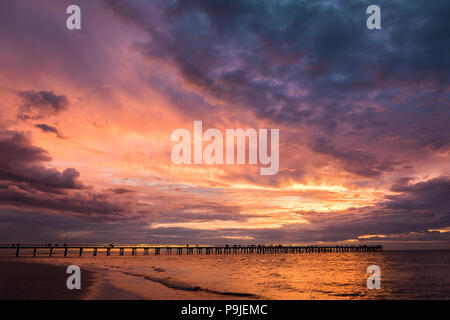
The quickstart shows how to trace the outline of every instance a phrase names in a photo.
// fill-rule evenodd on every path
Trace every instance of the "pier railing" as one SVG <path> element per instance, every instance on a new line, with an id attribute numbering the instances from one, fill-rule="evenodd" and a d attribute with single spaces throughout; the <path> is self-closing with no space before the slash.
<path id="1" fill-rule="evenodd" d="M 16 245 L 8 247 L 6 246 L 0 247 L 1 251 L 12 251 L 11 254 L 18 257 L 24 254 L 28 256 L 45 255 L 51 257 L 55 255 L 62 256 L 84 256 L 88 255 L 95 256 L 101 255 L 111 256 L 112 254 L 120 256 L 129 255 L 133 256 L 142 255 L 146 256 L 150 254 L 159 255 L 163 252 L 167 255 L 175 254 L 176 255 L 191 255 L 195 254 L 199 255 L 204 254 L 208 255 L 215 254 L 266 254 L 295 253 L 333 253 L 356 252 L 382 252 L 384 247 L 380 245 L 372 246 L 367 245 L 355 246 L 338 245 L 334 246 L 320 246 L 314 245 L 310 246 L 264 245 L 236 245 L 214 246 L 192 246 L 188 245 L 184 246 L 117 246 L 113 245 L 107 246 L 27 246 Z"/>

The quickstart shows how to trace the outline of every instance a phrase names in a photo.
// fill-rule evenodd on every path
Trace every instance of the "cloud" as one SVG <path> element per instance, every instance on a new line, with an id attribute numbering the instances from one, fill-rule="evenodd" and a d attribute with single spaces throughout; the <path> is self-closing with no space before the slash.
<path id="1" fill-rule="evenodd" d="M 311 147 L 316 152 L 333 157 L 335 159 L 342 164 L 342 167 L 347 171 L 363 177 L 376 177 L 381 175 L 385 172 L 394 171 L 394 163 L 391 161 L 380 161 L 374 156 L 361 150 L 356 150 L 353 148 L 349 150 L 339 150 L 334 146 L 325 138 L 318 138 Z"/>
<path id="2" fill-rule="evenodd" d="M 267 228 L 221 228 L 211 231 L 211 235 L 218 239 L 230 236 L 244 239 L 238 243 L 249 243 L 246 239 L 251 238 L 253 242 L 272 242 L 276 240 L 284 242 L 316 243 L 320 241 L 333 243 L 350 240 L 366 243 L 371 240 L 380 243 L 388 242 L 433 241 L 448 245 L 450 233 L 442 233 L 429 230 L 438 230 L 448 228 L 450 224 L 450 177 L 443 176 L 423 182 L 412 183 L 407 179 L 403 179 L 392 189 L 399 194 L 387 196 L 385 201 L 381 201 L 372 206 L 353 208 L 337 212 L 297 211 L 290 216 L 307 222 L 285 224 L 281 227 Z M 193 228 L 154 228 L 152 232 L 169 237 L 181 238 L 185 236 L 201 240 L 206 231 Z M 376 235 L 368 239 L 363 237 L 367 235 Z M 197 238 L 196 231 L 200 232 Z"/>
<path id="3" fill-rule="evenodd" d="M 266 215 L 246 214 L 242 214 L 240 206 L 227 205 L 208 200 L 185 199 L 186 203 L 166 205 L 166 206 L 156 222 L 161 223 L 178 223 L 182 222 L 189 223 L 213 221 L 233 221 L 242 222 L 255 217 L 264 218 Z"/>
<path id="4" fill-rule="evenodd" d="M 38 192 L 38 190 L 24 188 L 13 184 L 7 186 L 3 184 L 0 187 L 0 204 L 7 207 L 14 208 L 37 209 L 49 213 L 57 213 L 60 215 L 74 215 L 84 219 L 103 221 L 108 220 L 112 221 L 123 220 L 134 218 L 136 213 L 133 209 L 133 203 L 128 199 L 116 197 L 109 193 L 95 192 L 84 190 L 82 191 L 66 192 L 59 194 L 55 194 L 47 192 Z"/>
<path id="5" fill-rule="evenodd" d="M 63 136 L 62 136 L 57 128 L 46 124 L 37 124 L 34 126 L 40 129 L 44 132 L 49 133 L 53 133 L 59 138 L 63 138 Z"/>
<path id="6" fill-rule="evenodd" d="M 44 164 L 52 159 L 44 149 L 32 145 L 30 141 L 23 133 L 12 131 L 4 131 L 0 136 L 0 152 L 3 156 L 0 160 L 0 181 L 8 181 L 26 184 L 34 188 L 51 190 L 64 189 L 78 189 L 82 188 L 82 184 L 77 179 L 79 175 L 78 171 L 73 168 L 69 168 L 61 172 L 55 169 L 46 167 Z"/>
<path id="7" fill-rule="evenodd" d="M 112 188 L 114 189 L 110 189 L 110 191 L 116 194 L 121 194 L 134 193 L 135 191 L 130 189 L 122 188 Z"/>
<path id="8" fill-rule="evenodd" d="M 51 159 L 47 152 L 43 149 L 32 145 L 30 141 L 23 133 L 12 131 L 2 131 L 0 138 L 0 145 L 2 156 L 0 160 L 3 165 L 6 165 L 13 162 L 27 162 L 50 161 Z"/>
<path id="9" fill-rule="evenodd" d="M 121 20 L 148 33 L 149 41 L 136 41 L 131 47 L 143 56 L 147 65 L 164 70 L 163 74 L 176 72 L 182 84 L 176 87 L 177 97 L 183 91 L 196 94 L 217 112 L 241 122 L 241 112 L 250 112 L 259 120 L 284 128 L 282 133 L 291 128 L 305 131 L 303 142 L 319 154 L 338 161 L 343 170 L 364 177 L 376 178 L 394 170 L 397 163 L 408 162 L 418 157 L 416 149 L 422 150 L 421 156 L 448 151 L 450 144 L 449 110 L 450 98 L 448 94 L 450 63 L 444 52 L 450 45 L 444 32 L 450 24 L 442 13 L 450 11 L 450 4 L 442 1 L 432 5 L 422 2 L 411 4 L 405 0 L 383 5 L 383 29 L 379 33 L 365 28 L 366 10 L 371 1 L 350 0 L 332 4 L 328 1 L 247 1 L 231 0 L 224 3 L 217 1 L 159 1 L 149 2 L 111 0 L 102 3 Z M 194 115 L 204 115 L 205 104 L 193 106 L 177 102 L 177 107 L 189 120 Z M 324 146 L 317 142 L 328 141 Z M 165 90 L 170 96 L 173 91 Z"/>
<path id="10" fill-rule="evenodd" d="M 175 243 L 181 244 L 196 243 L 222 244 L 226 243 L 265 243 L 269 242 L 312 243 L 322 242 L 331 243 L 345 242 L 352 240 L 352 244 L 373 243 L 381 243 L 393 248 L 401 248 L 401 243 L 421 242 L 422 244 L 431 243 L 438 246 L 448 244 L 450 233 L 442 233 L 434 230 L 444 229 L 450 226 L 448 206 L 450 178 L 444 176 L 422 182 L 414 183 L 404 181 L 394 188 L 399 194 L 388 198 L 372 206 L 350 209 L 338 212 L 299 211 L 292 213 L 291 218 L 301 218 L 308 223 L 291 223 L 271 228 L 245 227 L 225 228 L 218 223 L 215 229 L 195 229 L 195 222 L 235 219 L 237 221 L 246 221 L 243 217 L 233 216 L 238 212 L 237 208 L 221 208 L 212 202 L 201 207 L 198 203 L 192 206 L 181 204 L 177 208 L 173 208 L 174 202 L 170 201 L 171 207 L 162 207 L 156 206 L 152 216 L 147 210 L 143 221 L 151 221 L 159 223 L 169 222 L 194 222 L 193 227 L 186 227 L 181 223 L 179 227 L 151 227 L 147 224 L 130 219 L 130 203 L 122 202 L 123 207 L 117 205 L 118 198 L 114 198 L 113 193 L 87 197 L 79 195 L 72 198 L 73 204 L 67 199 L 56 199 L 49 197 L 46 202 L 33 203 L 37 201 L 42 201 L 41 197 L 25 193 L 20 196 L 13 196 L 12 192 L 17 194 L 23 191 L 0 188 L 0 201 L 16 199 L 18 205 L 15 210 L 32 202 L 32 208 L 50 208 L 54 210 L 72 211 L 87 219 L 87 223 L 84 227 L 70 217 L 62 221 L 59 216 L 52 217 L 46 216 L 39 219 L 49 220 L 50 225 L 57 224 L 53 229 L 44 228 L 42 232 L 53 239 L 57 239 L 64 233 L 70 234 L 80 230 L 92 233 L 88 238 L 100 242 L 110 238 L 112 243 L 132 241 L 142 242 Z M 27 213 L 17 213 L 17 217 L 8 214 L 0 220 L 4 223 L 10 223 Z M 16 228 L 19 233 L 28 227 L 26 223 Z M 40 224 L 31 218 L 26 218 L 28 224 Z M 97 223 L 103 219 L 109 219 L 110 224 Z M 159 216 L 158 209 L 165 213 Z M 131 204 L 132 212 L 137 212 Z M 87 238 L 80 237 L 81 242 Z"/>
<path id="11" fill-rule="evenodd" d="M 441 14 L 450 8 L 448 3 L 441 2 L 432 6 L 422 3 L 406 6 L 406 0 L 383 6 L 383 15 L 386 26 L 382 33 L 370 32 L 365 27 L 365 10 L 370 2 L 347 1 L 332 5 L 327 1 L 312 2 L 308 1 L 246 1 L 231 0 L 224 3 L 213 1 L 157 1 L 153 3 L 109 1 L 104 1 L 105 5 L 122 19 L 147 31 L 151 38 L 150 43 L 136 43 L 135 48 L 150 61 L 174 66 L 185 80 L 202 96 L 229 106 L 253 109 L 258 116 L 288 123 L 314 123 L 325 131 L 339 124 L 348 123 L 357 128 L 366 123 L 373 115 L 373 110 L 357 110 L 358 105 L 352 106 L 351 101 L 371 101 L 373 93 L 389 92 L 394 84 L 402 92 L 429 80 L 434 86 L 423 87 L 422 95 L 436 88 L 445 88 L 450 68 L 448 60 L 436 44 L 449 45 L 444 33 L 438 31 L 448 27 L 448 21 Z M 389 120 L 389 113 L 385 113 L 376 121 Z M 433 91 L 437 95 L 449 101 L 444 92 Z M 411 16 L 421 23 L 411 25 Z M 409 81 L 403 81 L 406 74 Z"/>
<path id="12" fill-rule="evenodd" d="M 0 205 L 9 208 L 19 208 L 29 210 L 39 209 L 43 212 L 61 215 L 74 215 L 84 219 L 117 221 L 143 219 L 154 222 L 157 217 L 159 223 L 170 222 L 187 222 L 225 220 L 244 221 L 254 215 L 241 215 L 239 206 L 225 205 L 208 200 L 197 199 L 187 196 L 181 198 L 165 193 L 158 195 L 146 194 L 145 199 L 148 203 L 142 202 L 135 189 L 120 187 L 115 187 L 100 191 L 84 184 L 79 180 L 80 174 L 75 168 L 68 168 L 62 171 L 46 166 L 51 158 L 46 150 L 33 145 L 30 139 L 23 133 L 15 131 L 2 131 L 0 137 L 0 153 L 6 155 L 0 159 Z"/>
<path id="13" fill-rule="evenodd" d="M 382 30 L 370 31 L 365 28 L 366 8 L 372 2 L 359 0 L 337 1 L 277 0 L 181 1 L 80 1 L 80 5 L 92 18 L 82 33 L 69 33 L 63 28 L 65 4 L 43 0 L 29 2 L 15 1 L 2 4 L 0 38 L 4 39 L 0 55 L 1 81 L 8 84 L 8 95 L 2 93 L 0 126 L 9 130 L 0 133 L 0 198 L 2 214 L 10 210 L 34 223 L 26 214 L 32 212 L 47 222 L 53 220 L 55 229 L 45 229 L 45 235 L 56 234 L 60 225 L 67 231 L 102 241 L 102 236 L 111 235 L 111 239 L 174 239 L 182 242 L 192 239 L 222 243 L 226 237 L 252 238 L 256 241 L 340 241 L 377 234 L 400 241 L 444 241 L 449 235 L 430 231 L 448 227 L 447 181 L 450 134 L 448 34 L 450 2 L 446 1 L 426 2 L 378 1 L 382 8 Z M 206 127 L 227 128 L 280 128 L 280 171 L 276 176 L 262 177 L 255 166 L 201 166 L 175 167 L 170 163 L 169 138 L 174 125 L 185 127 L 202 118 Z M 31 129 L 57 135 L 70 134 L 72 141 L 51 139 L 39 134 L 43 141 L 34 141 L 22 131 Z M 149 228 L 158 224 L 180 228 Z M 35 86 L 46 82 L 47 90 Z M 195 225 L 215 230 L 196 229 Z"/>
<path id="14" fill-rule="evenodd" d="M 18 111 L 18 117 L 22 119 L 39 119 L 46 118 L 53 115 L 58 113 L 66 109 L 69 105 L 69 101 L 67 97 L 63 95 L 57 95 L 51 91 L 22 91 L 18 92 L 18 96 L 22 99 L 22 103 Z"/>
<path id="15" fill-rule="evenodd" d="M 402 179 L 392 186 L 392 191 L 400 193 L 397 195 L 391 195 L 385 196 L 389 200 L 386 204 L 388 208 L 395 210 L 402 209 L 416 211 L 427 210 L 427 214 L 431 214 L 435 217 L 440 216 L 450 225 L 450 176 L 442 176 L 425 181 L 411 184 L 410 179 Z"/>
<path id="16" fill-rule="evenodd" d="M 0 206 L 11 208 L 40 209 L 47 213 L 67 214 L 76 215 L 86 219 L 103 219 L 118 220 L 138 216 L 139 212 L 134 209 L 136 203 L 133 197 L 121 197 L 121 192 L 105 192 L 93 191 L 79 180 L 80 173 L 75 168 L 68 168 L 63 171 L 45 166 L 51 159 L 46 150 L 32 145 L 31 141 L 23 133 L 14 131 L 2 131 L 0 137 L 0 178 Z"/>
<path id="17" fill-rule="evenodd" d="M 385 201 L 381 201 L 373 206 L 349 209 L 343 212 L 330 213 L 310 212 L 298 212 L 302 217 L 308 221 L 310 225 L 305 227 L 298 227 L 286 226 L 287 231 L 292 228 L 298 230 L 298 237 L 304 240 L 308 237 L 323 241 L 344 240 L 370 234 L 381 235 L 392 235 L 391 240 L 396 236 L 408 240 L 408 234 L 412 237 L 416 237 L 417 233 L 427 236 L 432 236 L 437 234 L 429 234 L 427 230 L 437 230 L 446 228 L 450 226 L 450 178 L 446 175 L 422 182 L 412 183 L 407 179 L 403 179 L 391 189 L 399 194 L 393 195 L 387 195 Z"/>

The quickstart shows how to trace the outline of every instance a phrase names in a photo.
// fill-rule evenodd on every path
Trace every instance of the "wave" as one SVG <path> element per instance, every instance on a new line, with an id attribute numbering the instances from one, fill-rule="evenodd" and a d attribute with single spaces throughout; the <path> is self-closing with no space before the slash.
<path id="1" fill-rule="evenodd" d="M 250 293 L 236 292 L 222 291 L 214 290 L 197 286 L 192 286 L 188 284 L 179 282 L 168 278 L 159 278 L 146 275 L 138 274 L 130 272 L 123 271 L 124 274 L 132 276 L 144 278 L 144 279 L 162 284 L 166 287 L 177 290 L 189 291 L 204 292 L 219 295 L 240 297 L 244 297 L 257 299 L 259 296 L 255 294 Z"/>

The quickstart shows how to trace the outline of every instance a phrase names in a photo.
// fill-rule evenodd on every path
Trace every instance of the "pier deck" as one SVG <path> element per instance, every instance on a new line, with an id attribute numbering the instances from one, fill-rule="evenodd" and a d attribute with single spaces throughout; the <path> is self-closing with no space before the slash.
<path id="1" fill-rule="evenodd" d="M 208 255 L 217 254 L 266 254 L 295 253 L 329 253 L 352 252 L 382 252 L 384 248 L 380 245 L 372 246 L 365 245 L 357 246 L 347 246 L 343 245 L 331 246 L 314 246 L 268 245 L 235 245 L 213 246 L 192 246 L 188 245 L 184 246 L 143 246 L 139 245 L 133 246 L 128 245 L 124 246 L 118 246 L 114 245 L 106 246 L 42 246 L 13 245 L 15 246 L 1 246 L 0 250 L 11 250 L 14 255 L 18 258 L 21 254 L 31 255 L 34 257 L 37 255 L 46 255 L 50 257 L 55 255 L 62 256 L 84 256 L 89 255 L 93 256 L 102 255 L 110 256 L 113 254 L 117 256 L 131 255 L 132 256 L 153 254 L 154 255 L 159 255 L 163 252 L 167 255 L 175 254 L 176 255 L 191 255 L 195 254 L 199 255 L 204 254 Z"/>

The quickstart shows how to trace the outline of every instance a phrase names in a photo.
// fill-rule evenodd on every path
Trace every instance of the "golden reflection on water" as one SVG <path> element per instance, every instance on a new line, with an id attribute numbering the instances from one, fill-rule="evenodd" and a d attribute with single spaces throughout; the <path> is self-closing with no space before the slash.
<path id="1" fill-rule="evenodd" d="M 218 256 L 211 258 L 189 259 L 192 269 L 188 277 L 194 281 L 216 289 L 232 291 L 256 293 L 262 298 L 275 299 L 323 299 L 376 298 L 380 291 L 367 289 L 366 283 L 368 275 L 366 271 L 367 267 L 374 264 L 384 269 L 384 257 L 382 253 L 339 253 L 335 254 L 306 254 L 254 255 Z M 209 265 L 208 270 L 205 274 L 205 265 Z M 385 296 L 388 290 L 383 290 Z"/>

